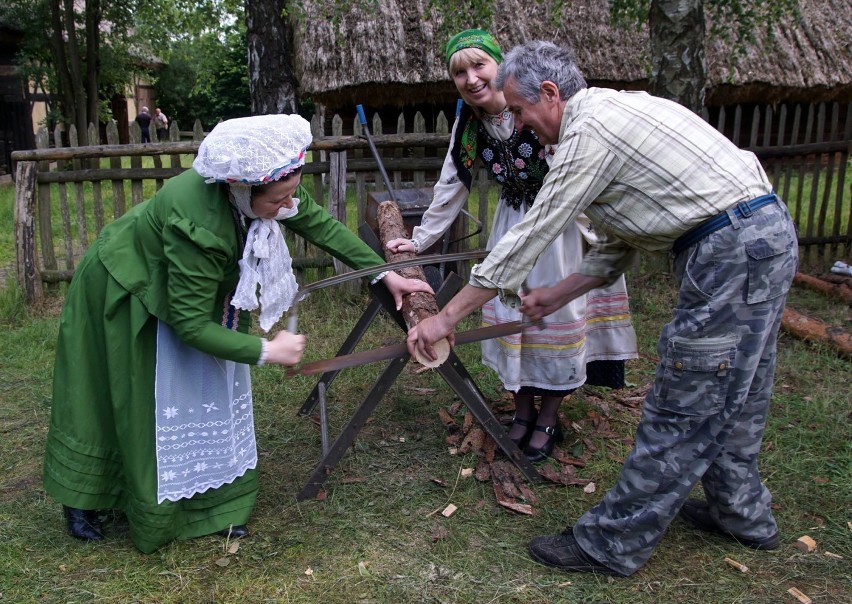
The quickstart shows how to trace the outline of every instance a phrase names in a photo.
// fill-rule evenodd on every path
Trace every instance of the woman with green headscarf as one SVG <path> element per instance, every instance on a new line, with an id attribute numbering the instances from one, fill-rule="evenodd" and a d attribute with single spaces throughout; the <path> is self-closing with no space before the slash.
<path id="1" fill-rule="evenodd" d="M 562 434 L 557 414 L 564 396 L 585 383 L 614 387 L 624 385 L 624 359 L 636 358 L 636 339 L 631 322 L 624 277 L 609 287 L 592 291 L 545 318 L 544 329 L 531 328 L 513 336 L 482 342 L 482 362 L 496 371 L 506 389 L 514 392 L 515 415 L 508 435 L 532 461 L 545 460 Z M 553 151 L 542 145 L 533 131 L 517 131 L 503 95 L 493 84 L 503 53 L 492 34 L 475 28 L 453 35 L 446 47 L 447 68 L 464 102 L 453 127 L 452 143 L 433 193 L 433 201 L 410 239 L 394 239 L 386 245 L 393 252 L 426 250 L 450 227 L 467 200 L 472 184 L 474 163 L 478 159 L 502 188 L 488 243 L 488 250 L 513 226 L 521 221 L 534 202 L 548 168 L 547 160 Z M 595 238 L 589 222 L 579 223 L 563 233 L 540 258 L 526 281 L 530 287 L 549 286 L 575 271 L 584 253 L 584 238 Z M 495 298 L 483 306 L 483 321 L 490 325 L 520 320 L 520 313 Z M 540 398 L 540 410 L 535 407 L 536 397 Z"/>

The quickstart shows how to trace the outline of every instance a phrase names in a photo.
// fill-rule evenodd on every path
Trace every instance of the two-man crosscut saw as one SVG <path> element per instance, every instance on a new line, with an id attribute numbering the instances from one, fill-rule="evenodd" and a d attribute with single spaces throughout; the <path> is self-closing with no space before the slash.
<path id="1" fill-rule="evenodd" d="M 311 283 L 299 289 L 294 298 L 288 313 L 288 325 L 287 330 L 293 333 L 297 333 L 298 322 L 297 317 L 299 303 L 312 293 L 321 289 L 372 275 L 377 275 L 383 272 L 415 266 L 444 262 L 452 262 L 464 260 L 481 259 L 487 256 L 488 252 L 484 250 L 478 250 L 448 254 L 439 254 L 420 256 L 404 260 L 374 266 L 337 275 Z"/>
<path id="2" fill-rule="evenodd" d="M 327 278 L 300 288 L 295 297 L 288 316 L 288 331 L 296 333 L 298 304 L 311 293 L 327 287 L 386 271 L 433 263 L 437 261 L 451 262 L 484 258 L 489 252 L 482 250 L 449 254 L 431 255 L 417 257 L 358 270 Z M 406 344 L 402 342 L 396 344 L 362 352 L 349 354 L 307 363 L 287 370 L 287 376 L 310 375 L 406 356 L 408 352 Z M 514 322 L 474 329 L 456 334 L 455 344 L 460 345 L 518 333 L 526 327 L 536 325 L 535 323 L 516 321 Z"/>
<path id="3" fill-rule="evenodd" d="M 287 372 L 287 376 L 304 375 L 311 375 L 353 367 L 375 362 L 408 356 L 408 350 L 405 341 L 396 344 L 356 353 L 320 360 L 289 368 Z M 515 334 L 535 324 L 524 320 L 474 329 L 455 334 L 455 345 L 465 344 Z"/>

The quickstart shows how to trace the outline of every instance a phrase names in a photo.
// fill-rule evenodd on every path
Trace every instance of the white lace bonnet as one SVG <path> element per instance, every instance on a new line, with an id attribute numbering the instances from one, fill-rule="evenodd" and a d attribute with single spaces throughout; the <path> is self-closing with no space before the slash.
<path id="1" fill-rule="evenodd" d="M 309 122 L 298 115 L 263 115 L 228 120 L 220 123 L 201 142 L 193 167 L 209 183 L 216 182 L 239 183 L 249 185 L 257 185 L 277 180 L 304 164 L 306 151 L 312 140 Z"/>

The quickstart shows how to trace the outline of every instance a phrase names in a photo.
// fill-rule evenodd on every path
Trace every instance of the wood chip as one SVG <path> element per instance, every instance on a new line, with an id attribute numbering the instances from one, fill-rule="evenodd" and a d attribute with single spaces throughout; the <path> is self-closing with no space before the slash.
<path id="1" fill-rule="evenodd" d="M 802 604 L 812 604 L 812 599 L 806 595 L 798 589 L 794 587 L 792 587 L 786 591 L 793 596 Z"/>
<path id="2" fill-rule="evenodd" d="M 832 552 L 826 551 L 822 553 L 827 557 L 833 558 L 834 559 L 843 560 L 844 558 L 840 555 Z"/>
<path id="3" fill-rule="evenodd" d="M 446 508 L 442 511 L 442 515 L 445 517 L 449 517 L 457 511 L 458 507 L 452 504 L 448 504 Z"/>
<path id="4" fill-rule="evenodd" d="M 795 544 L 797 549 L 804 553 L 811 553 L 816 550 L 817 545 L 815 541 L 808 535 L 804 535 L 797 540 Z"/>
<path id="5" fill-rule="evenodd" d="M 596 486 L 594 482 L 589 482 L 583 489 L 584 493 L 589 494 L 594 493 L 596 489 Z"/>
<path id="6" fill-rule="evenodd" d="M 747 566 L 728 557 L 725 557 L 724 560 L 726 563 L 735 568 L 741 572 L 745 573 L 749 570 Z"/>
<path id="7" fill-rule="evenodd" d="M 460 473 L 462 477 L 466 478 L 471 476 L 475 473 L 473 468 L 463 468 Z"/>

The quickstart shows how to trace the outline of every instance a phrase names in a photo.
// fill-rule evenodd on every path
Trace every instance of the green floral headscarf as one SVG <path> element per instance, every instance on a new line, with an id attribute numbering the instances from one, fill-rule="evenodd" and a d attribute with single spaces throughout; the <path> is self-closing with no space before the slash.
<path id="1" fill-rule="evenodd" d="M 477 148 L 479 121 L 470 107 L 464 104 L 458 116 L 459 122 L 451 151 L 460 179 L 470 189 L 472 181 L 472 175 L 471 170 L 477 155 Z M 486 31 L 478 29 L 468 29 L 457 34 L 451 38 L 446 47 L 446 61 L 449 68 L 451 56 L 460 50 L 468 48 L 475 48 L 483 51 L 500 64 L 503 59 L 500 47 L 493 35 Z"/>
<path id="2" fill-rule="evenodd" d="M 452 37 L 447 44 L 446 49 L 446 61 L 448 66 L 452 55 L 459 50 L 467 48 L 476 48 L 482 50 L 490 56 L 499 64 L 503 59 L 500 47 L 493 35 L 486 31 L 478 29 L 468 29 L 457 34 Z"/>

